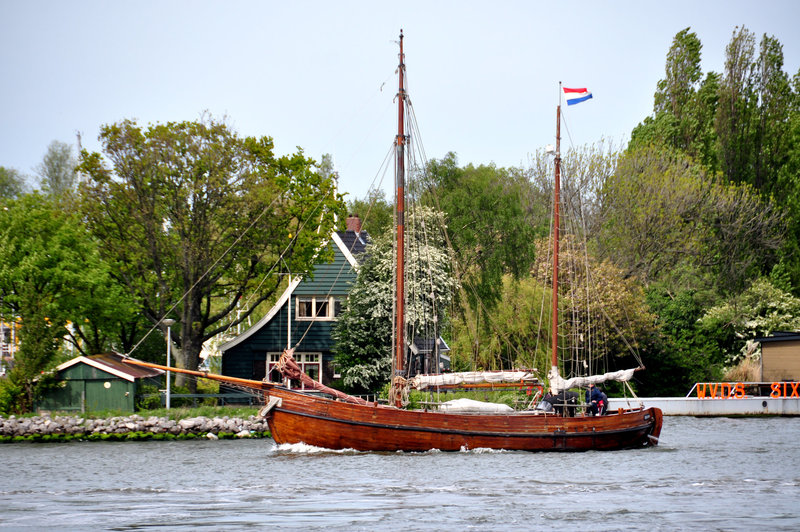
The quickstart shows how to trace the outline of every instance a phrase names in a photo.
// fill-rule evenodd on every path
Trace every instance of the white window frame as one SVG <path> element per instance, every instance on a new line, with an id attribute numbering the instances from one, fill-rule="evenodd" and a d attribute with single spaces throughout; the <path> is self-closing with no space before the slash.
<path id="1" fill-rule="evenodd" d="M 317 375 L 316 381 L 322 383 L 322 368 L 323 356 L 321 352 L 316 352 L 300 353 L 294 352 L 293 357 L 303 372 L 307 374 L 309 369 L 316 369 Z M 266 372 L 266 377 L 268 378 L 279 362 L 282 353 L 276 352 L 268 352 L 266 359 L 267 363 Z M 285 386 L 291 388 L 305 390 L 305 386 L 296 382 L 293 384 L 291 380 L 284 378 L 282 381 Z"/>
<path id="2" fill-rule="evenodd" d="M 332 296 L 295 296 L 295 321 L 334 321 L 338 317 L 335 315 L 337 299 Z M 311 316 L 304 316 L 300 314 L 301 302 L 307 303 L 311 303 Z M 317 315 L 319 311 L 318 306 L 324 303 L 327 304 L 325 315 Z"/>

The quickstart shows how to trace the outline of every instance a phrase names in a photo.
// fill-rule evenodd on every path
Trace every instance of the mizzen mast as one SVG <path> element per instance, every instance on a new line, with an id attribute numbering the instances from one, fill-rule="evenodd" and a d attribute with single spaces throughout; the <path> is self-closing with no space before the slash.
<path id="1" fill-rule="evenodd" d="M 552 382 L 558 375 L 558 294 L 560 217 L 560 179 L 561 167 L 560 144 L 560 113 L 561 107 L 560 103 L 561 85 L 559 82 L 559 102 L 557 109 L 556 146 L 555 150 L 554 171 L 554 205 L 553 228 L 553 263 L 552 286 L 552 317 L 551 321 L 552 333 L 551 372 L 550 370 L 551 386 L 551 392 L 557 394 L 558 392 L 553 390 Z"/>

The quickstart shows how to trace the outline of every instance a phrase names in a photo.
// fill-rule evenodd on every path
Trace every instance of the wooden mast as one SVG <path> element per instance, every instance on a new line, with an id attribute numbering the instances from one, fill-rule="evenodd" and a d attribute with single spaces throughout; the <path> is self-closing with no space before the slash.
<path id="1" fill-rule="evenodd" d="M 406 139 L 404 131 L 405 100 L 404 77 L 405 69 L 403 47 L 403 34 L 401 29 L 399 45 L 400 49 L 398 70 L 399 74 L 398 109 L 398 131 L 396 139 L 396 208 L 397 242 L 396 299 L 395 358 L 395 376 L 404 376 L 405 342 L 404 298 L 404 251 L 405 229 L 404 217 L 405 213 L 405 145 Z"/>
<path id="2" fill-rule="evenodd" d="M 560 166 L 561 162 L 560 151 L 560 99 L 561 87 L 559 83 L 559 104 L 557 107 L 557 119 L 554 179 L 554 199 L 553 256 L 552 299 L 552 318 L 551 322 L 552 332 L 552 342 L 551 365 L 554 372 L 557 372 L 558 362 L 558 295 L 559 251 L 559 237 L 560 221 L 559 214 L 560 192 Z"/>

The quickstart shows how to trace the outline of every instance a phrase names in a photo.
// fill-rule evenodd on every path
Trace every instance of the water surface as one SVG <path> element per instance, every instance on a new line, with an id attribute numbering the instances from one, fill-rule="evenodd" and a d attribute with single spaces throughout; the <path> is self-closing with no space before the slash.
<path id="1" fill-rule="evenodd" d="M 125 530 L 193 529 L 233 530 L 251 528 L 358 530 L 514 530 L 538 527 L 597 530 L 743 530 L 747 529 L 800 530 L 800 418 L 698 418 L 666 417 L 659 447 L 630 451 L 570 453 L 534 453 L 475 450 L 465 452 L 389 453 L 335 452 L 302 446 L 276 446 L 272 440 L 168 441 L 136 442 L 77 442 L 61 444 L 0 444 L 0 457 L 4 470 L 0 484 L 0 527 Z"/>

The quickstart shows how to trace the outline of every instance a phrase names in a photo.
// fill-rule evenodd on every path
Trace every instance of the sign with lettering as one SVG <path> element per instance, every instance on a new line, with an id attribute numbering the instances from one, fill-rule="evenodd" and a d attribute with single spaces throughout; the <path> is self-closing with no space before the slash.
<path id="1" fill-rule="evenodd" d="M 745 388 L 745 383 L 739 382 L 721 382 L 717 383 L 696 383 L 697 398 L 704 399 L 741 399 L 746 397 Z M 800 382 L 773 382 L 768 384 L 770 385 L 770 398 L 800 398 Z M 746 383 L 750 386 L 754 383 Z"/>

